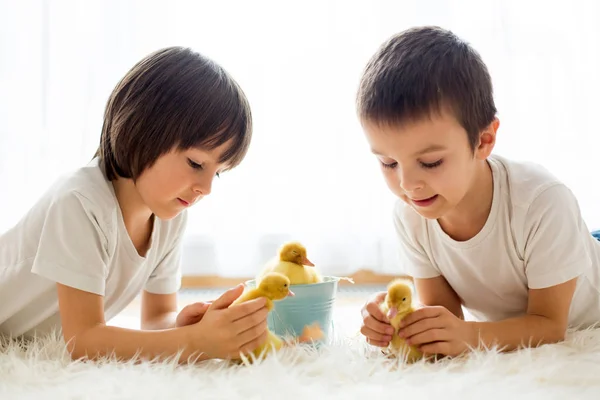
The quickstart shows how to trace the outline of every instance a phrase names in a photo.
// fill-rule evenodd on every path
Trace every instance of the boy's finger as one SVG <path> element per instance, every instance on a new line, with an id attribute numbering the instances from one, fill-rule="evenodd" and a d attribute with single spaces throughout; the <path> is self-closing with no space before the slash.
<path id="1" fill-rule="evenodd" d="M 403 318 L 400 324 L 400 327 L 405 327 L 425 319 L 434 318 L 438 317 L 441 313 L 439 308 L 433 307 L 425 307 L 416 310 Z"/>
<path id="2" fill-rule="evenodd" d="M 386 346 L 391 341 L 392 337 L 391 335 L 383 334 L 379 333 L 364 325 L 361 328 L 360 332 L 370 341 L 376 341 L 381 343 L 385 343 Z"/>
<path id="3" fill-rule="evenodd" d="M 256 299 L 232 306 L 227 310 L 230 321 L 234 322 L 265 307 L 266 303 L 266 299 L 262 297 L 257 299 Z"/>
<path id="4" fill-rule="evenodd" d="M 244 286 L 241 284 L 235 287 L 230 289 L 223 293 L 220 297 L 213 301 L 210 305 L 211 310 L 215 310 L 224 309 L 228 308 L 244 291 Z"/>
<path id="5" fill-rule="evenodd" d="M 384 300 L 387 293 L 386 291 L 383 291 L 378 293 L 373 297 L 372 301 L 378 304 L 382 303 Z"/>
<path id="6" fill-rule="evenodd" d="M 384 314 L 379 307 L 377 303 L 371 302 L 369 302 L 366 307 L 366 311 L 370 316 L 379 321 L 386 324 L 390 324 L 388 318 Z M 363 319 L 367 318 L 363 314 Z"/>
<path id="7" fill-rule="evenodd" d="M 246 355 L 251 352 L 253 351 L 261 345 L 265 343 L 267 339 L 268 332 L 264 331 L 258 336 L 251 340 L 251 341 L 243 343 L 240 347 L 240 352 Z M 270 348 L 265 351 L 270 351 Z"/>
<path id="8" fill-rule="evenodd" d="M 363 320 L 363 325 L 375 332 L 382 335 L 392 335 L 395 329 L 390 325 L 382 322 L 370 316 Z"/>
<path id="9" fill-rule="evenodd" d="M 232 322 L 231 326 L 233 330 L 236 334 L 240 334 L 254 327 L 261 325 L 266 327 L 266 321 L 268 313 L 269 312 L 267 308 L 263 307 L 250 314 L 244 316 Z"/>
<path id="10" fill-rule="evenodd" d="M 237 341 L 239 344 L 241 346 L 248 343 L 253 341 L 260 337 L 267 331 L 267 324 L 264 322 L 259 322 L 252 325 L 247 326 L 246 329 L 240 332 L 237 337 Z"/>
<path id="11" fill-rule="evenodd" d="M 200 302 L 192 304 L 191 304 L 187 306 L 184 308 L 185 312 L 194 315 L 200 315 L 206 313 L 206 312 L 210 306 L 211 305 L 206 303 Z"/>
<path id="12" fill-rule="evenodd" d="M 367 338 L 366 341 L 371 345 L 379 347 L 385 348 L 389 346 L 389 342 L 386 342 L 378 341 Z"/>

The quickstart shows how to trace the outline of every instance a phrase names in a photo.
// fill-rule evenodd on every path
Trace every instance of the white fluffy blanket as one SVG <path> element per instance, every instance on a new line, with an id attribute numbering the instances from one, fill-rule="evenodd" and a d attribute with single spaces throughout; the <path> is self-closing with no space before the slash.
<path id="1" fill-rule="evenodd" d="M 499 354 L 492 351 L 473 354 L 467 358 L 395 367 L 370 347 L 352 330 L 330 346 L 317 351 L 307 348 L 289 348 L 261 363 L 250 366 L 230 366 L 218 361 L 195 366 L 177 366 L 169 363 L 137 364 L 108 361 L 95 363 L 71 362 L 59 337 L 51 336 L 23 348 L 18 343 L 4 341 L 0 347 L 0 399 L 167 399 L 293 399 L 314 400 L 318 398 L 335 399 L 378 399 L 382 398 L 413 399 L 477 399 L 488 398 L 519 399 L 600 399 L 600 330 L 574 333 L 564 343 L 508 354 Z"/>

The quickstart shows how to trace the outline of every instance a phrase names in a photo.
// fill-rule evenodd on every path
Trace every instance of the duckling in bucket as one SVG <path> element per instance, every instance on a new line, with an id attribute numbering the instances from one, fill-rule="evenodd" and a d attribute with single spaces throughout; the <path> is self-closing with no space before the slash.
<path id="1" fill-rule="evenodd" d="M 323 279 L 311 261 L 307 257 L 307 250 L 301 243 L 294 241 L 284 243 L 279 250 L 278 255 L 269 261 L 261 272 L 257 275 L 256 280 L 258 283 L 267 274 L 271 272 L 278 272 L 288 277 L 292 285 L 309 284 L 322 282 Z"/>

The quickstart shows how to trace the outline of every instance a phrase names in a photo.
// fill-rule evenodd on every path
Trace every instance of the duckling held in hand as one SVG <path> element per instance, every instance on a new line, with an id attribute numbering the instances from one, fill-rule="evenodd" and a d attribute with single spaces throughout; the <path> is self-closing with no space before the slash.
<path id="1" fill-rule="evenodd" d="M 388 347 L 389 352 L 404 359 L 408 362 L 413 362 L 422 358 L 423 354 L 414 346 L 406 344 L 405 340 L 398 335 L 399 326 L 402 319 L 414 311 L 413 302 L 413 293 L 411 285 L 409 281 L 401 278 L 391 281 L 387 289 L 388 292 L 384 300 L 380 305 L 380 309 L 388 318 L 394 330 L 391 341 Z"/>
<path id="2" fill-rule="evenodd" d="M 292 285 L 317 283 L 322 282 L 322 278 L 312 263 L 307 257 L 307 250 L 300 242 L 286 242 L 279 250 L 278 256 L 268 262 L 261 273 L 257 276 L 256 280 L 259 281 L 269 272 L 278 272 L 283 274 L 289 278 Z"/>
<path id="3" fill-rule="evenodd" d="M 289 296 L 294 296 L 294 293 L 289 289 L 290 281 L 284 274 L 274 272 L 265 275 L 256 288 L 251 289 L 245 292 L 230 305 L 231 306 L 262 297 L 266 297 L 266 307 L 270 312 L 274 306 L 273 301 L 281 300 Z M 256 358 L 259 358 L 265 349 L 269 350 L 273 349 L 278 351 L 285 343 L 276 335 L 269 331 L 266 342 L 254 350 L 253 353 Z"/>

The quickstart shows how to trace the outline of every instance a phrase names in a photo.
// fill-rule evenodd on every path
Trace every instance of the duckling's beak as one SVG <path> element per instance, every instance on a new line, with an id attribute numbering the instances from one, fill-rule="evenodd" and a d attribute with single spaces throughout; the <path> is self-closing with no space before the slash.
<path id="1" fill-rule="evenodd" d="M 391 307 L 387 314 L 388 319 L 392 319 L 393 318 L 398 314 L 398 310 L 397 307 Z"/>
<path id="2" fill-rule="evenodd" d="M 310 266 L 314 267 L 314 265 L 307 257 L 303 257 L 301 260 L 302 265 Z"/>
<path id="3" fill-rule="evenodd" d="M 292 297 L 296 295 L 290 290 L 289 289 L 287 297 Z"/>

